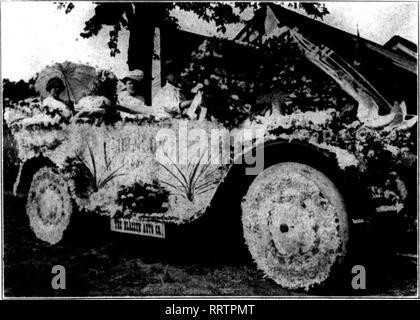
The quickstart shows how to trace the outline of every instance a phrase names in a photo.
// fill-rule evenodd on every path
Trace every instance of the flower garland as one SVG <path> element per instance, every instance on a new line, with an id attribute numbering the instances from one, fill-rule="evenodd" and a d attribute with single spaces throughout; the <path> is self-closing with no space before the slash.
<path id="1" fill-rule="evenodd" d="M 122 207 L 122 211 L 120 214 L 127 212 L 142 213 L 155 213 L 166 212 L 168 209 L 168 200 L 169 192 L 164 187 L 160 185 L 158 181 L 154 180 L 152 184 L 137 182 L 130 186 L 123 186 L 118 193 L 117 204 Z"/>
<path id="2" fill-rule="evenodd" d="M 410 132 L 394 130 L 389 131 L 374 129 L 363 126 L 358 119 L 347 123 L 341 119 L 346 117 L 346 113 L 340 113 L 331 109 L 323 111 L 300 113 L 276 117 L 268 116 L 253 121 L 250 126 L 263 128 L 269 132 L 267 140 L 282 138 L 290 141 L 297 140 L 303 141 L 329 151 L 336 155 L 337 163 L 342 170 L 354 174 L 352 168 L 356 169 L 355 173 L 360 182 L 370 191 L 375 190 L 376 195 L 371 193 L 372 198 L 377 198 L 377 193 L 384 195 L 393 194 L 392 201 L 390 197 L 381 198 L 391 211 L 401 211 L 406 201 L 400 194 L 401 193 L 395 182 L 396 179 L 401 179 L 397 173 L 413 169 L 416 164 L 415 145 Z"/>

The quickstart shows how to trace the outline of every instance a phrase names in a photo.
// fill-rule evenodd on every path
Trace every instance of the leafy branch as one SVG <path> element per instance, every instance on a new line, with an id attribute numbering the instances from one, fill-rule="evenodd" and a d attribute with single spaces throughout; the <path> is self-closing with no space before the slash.
<path id="1" fill-rule="evenodd" d="M 181 166 L 177 164 L 170 158 L 166 152 L 163 153 L 172 165 L 168 166 L 160 162 L 159 163 L 176 181 L 174 184 L 167 181 L 162 181 L 162 183 L 174 189 L 178 194 L 191 201 L 194 201 L 195 196 L 202 194 L 212 189 L 219 181 L 216 175 L 218 168 L 211 168 L 211 163 L 202 163 L 203 159 L 206 154 L 205 151 L 201 154 L 197 162 L 190 160 L 187 164 L 186 170 L 182 170 Z"/>
<path id="2" fill-rule="evenodd" d="M 76 185 L 76 191 L 81 195 L 88 196 L 92 193 L 96 192 L 100 189 L 104 188 L 111 181 L 120 176 L 127 175 L 124 173 L 119 173 L 123 166 L 121 166 L 113 170 L 111 170 L 113 159 L 109 159 L 106 147 L 106 142 L 104 142 L 104 154 L 103 154 L 105 166 L 105 169 L 102 173 L 98 172 L 99 163 L 91 146 L 88 143 L 88 157 L 84 156 L 81 152 L 76 152 L 75 158 L 66 160 L 68 164 L 66 169 L 74 178 Z"/>

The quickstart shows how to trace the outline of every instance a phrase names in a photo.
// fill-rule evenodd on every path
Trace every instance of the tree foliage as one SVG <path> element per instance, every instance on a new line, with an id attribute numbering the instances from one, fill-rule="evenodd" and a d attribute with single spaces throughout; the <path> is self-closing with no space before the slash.
<path id="1" fill-rule="evenodd" d="M 208 39 L 193 52 L 189 61 L 182 66 L 181 79 L 181 86 L 185 92 L 189 92 L 194 86 L 201 85 L 203 94 L 203 104 L 207 108 L 209 117 L 213 117 L 227 127 L 235 127 L 246 119 L 258 117 L 272 111 L 274 101 L 278 112 L 284 115 L 302 111 L 316 111 L 325 110 L 330 108 L 343 110 L 348 108 L 355 111 L 355 103 L 335 82 L 307 60 L 295 43 L 286 36 L 281 38 L 270 39 L 264 45 L 257 49 L 245 47 L 238 45 L 234 47 L 230 41 L 219 39 Z"/>
<path id="2" fill-rule="evenodd" d="M 106 26 L 110 27 L 108 46 L 112 57 L 121 52 L 118 47 L 119 33 L 124 29 L 130 32 L 127 63 L 130 70 L 139 69 L 143 70 L 145 75 L 143 93 L 147 104 L 151 104 L 152 58 L 154 54 L 154 34 L 156 26 L 161 28 L 161 63 L 165 62 L 165 29 L 179 26 L 177 18 L 171 14 L 174 9 L 182 10 L 195 13 L 201 19 L 207 22 L 214 22 L 221 38 L 226 31 L 226 25 L 243 22 L 245 10 L 255 11 L 268 5 L 267 3 L 247 2 L 214 2 L 210 3 L 204 2 L 186 2 L 138 3 L 118 2 L 116 3 L 96 3 L 95 14 L 85 22 L 85 26 L 81 36 L 86 39 L 97 35 Z M 323 3 L 292 3 L 287 5 L 302 10 L 314 18 L 321 18 L 329 12 Z M 75 7 L 70 3 L 59 3 L 58 8 L 64 9 L 67 14 Z M 162 68 L 164 75 L 164 64 Z"/>
<path id="3" fill-rule="evenodd" d="M 3 79 L 3 99 L 12 102 L 16 102 L 36 95 L 34 86 L 36 75 L 27 82 L 23 80 L 19 80 L 18 82 L 12 81 L 8 79 Z"/>
<path id="4" fill-rule="evenodd" d="M 85 26 L 81 36 L 87 38 L 98 35 L 99 31 L 106 26 L 111 27 L 108 44 L 111 56 L 114 56 L 119 53 L 118 46 L 118 35 L 120 31 L 125 29 L 131 32 L 141 32 L 145 30 L 133 29 L 136 25 L 135 21 L 140 15 L 144 20 L 144 25 L 159 26 L 178 26 L 178 19 L 170 14 L 172 10 L 178 9 L 195 13 L 201 19 L 207 22 L 214 22 L 221 35 L 226 32 L 226 25 L 245 22 L 243 14 L 246 10 L 250 10 L 254 11 L 267 5 L 267 3 L 247 2 L 177 2 L 171 3 L 167 2 L 157 3 L 132 3 L 124 2 L 122 3 L 97 3 L 95 9 L 95 13 L 90 19 L 85 22 Z M 296 9 L 300 9 L 312 17 L 322 19 L 325 15 L 329 13 L 325 5 L 317 2 L 300 2 L 298 3 L 288 3 L 287 6 Z M 74 7 L 73 3 L 59 2 L 58 8 L 63 10 L 67 13 L 71 12 Z M 279 5 L 285 5 L 283 2 Z"/>

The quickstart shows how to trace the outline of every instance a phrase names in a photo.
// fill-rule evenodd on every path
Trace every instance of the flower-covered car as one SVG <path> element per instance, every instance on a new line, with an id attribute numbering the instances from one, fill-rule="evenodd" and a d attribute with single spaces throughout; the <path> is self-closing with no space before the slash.
<path id="1" fill-rule="evenodd" d="M 325 282 L 336 268 L 343 264 L 348 254 L 353 225 L 372 221 L 383 215 L 397 215 L 404 218 L 409 226 L 414 227 L 416 220 L 408 205 L 415 193 L 410 194 L 409 179 L 415 171 L 417 161 L 415 143 L 406 122 L 404 104 L 398 105 L 399 115 L 385 118 L 376 113 L 375 102 L 366 86 L 360 87 L 343 70 L 335 71 L 322 54 L 312 52 L 311 46 L 297 31 L 288 31 L 299 47 L 281 46 L 282 55 L 270 56 L 255 72 L 259 81 L 250 81 L 240 68 L 234 77 L 227 63 L 216 66 L 215 61 L 223 61 L 223 50 L 207 41 L 196 52 L 181 75 L 190 88 L 199 85 L 203 93 L 202 110 L 206 110 L 206 116 L 178 117 L 123 116 L 108 122 L 105 112 L 88 112 L 109 109 L 112 102 L 104 97 L 86 97 L 75 105 L 80 114 L 68 119 L 42 107 L 39 101 L 31 100 L 5 108 L 5 120 L 16 141 L 21 166 L 13 191 L 27 195 L 26 209 L 31 227 L 38 238 L 54 245 L 62 239 L 74 213 L 92 212 L 110 217 L 110 230 L 166 239 L 168 227 L 186 225 L 204 218 L 217 201 L 225 201 L 226 207 L 238 206 L 241 210 L 239 216 L 228 210 L 218 213 L 217 219 L 222 227 L 227 219 L 240 226 L 252 258 L 265 275 L 286 288 L 308 288 Z"/>
<path id="2" fill-rule="evenodd" d="M 378 214 L 390 211 L 403 213 L 408 193 L 398 169 L 406 170 L 415 165 L 416 160 L 408 133 L 395 130 L 385 131 L 367 128 L 358 121 L 343 123 L 334 109 L 316 112 L 296 112 L 290 115 L 266 116 L 231 130 L 209 120 L 161 119 L 130 117 L 113 124 L 91 123 L 77 119 L 68 123 L 55 120 L 48 115 L 19 118 L 17 110 L 25 111 L 22 107 L 6 110 L 6 118 L 16 141 L 21 168 L 14 188 L 17 193 L 27 192 L 26 209 L 32 230 L 39 239 L 54 244 L 61 240 L 74 212 L 92 212 L 109 216 L 111 230 L 164 238 L 167 226 L 188 224 L 203 217 L 218 192 L 229 192 L 228 198 L 240 205 L 242 198 L 242 217 L 243 233 L 250 252 L 260 268 L 271 278 L 283 286 L 291 288 L 309 287 L 327 279 L 333 266 L 345 258 L 350 235 L 350 225 L 355 221 L 368 220 L 372 212 L 361 204 L 371 203 Z M 36 110 L 37 103 L 33 102 L 30 110 Z"/>

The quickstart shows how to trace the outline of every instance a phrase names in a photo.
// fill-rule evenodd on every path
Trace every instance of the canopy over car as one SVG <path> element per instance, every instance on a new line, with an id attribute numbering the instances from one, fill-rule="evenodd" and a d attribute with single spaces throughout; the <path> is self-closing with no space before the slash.
<path id="1" fill-rule="evenodd" d="M 363 38 L 358 35 L 354 35 L 321 22 L 274 4 L 269 4 L 266 9 L 257 11 L 254 17 L 238 34 L 235 39 L 238 42 L 259 46 L 269 35 L 295 29 L 302 35 L 316 45 L 321 46 L 326 46 L 350 64 L 359 72 L 391 103 L 406 101 L 408 113 L 417 114 L 417 49 L 416 45 L 400 37 L 392 39 L 383 46 Z"/>

